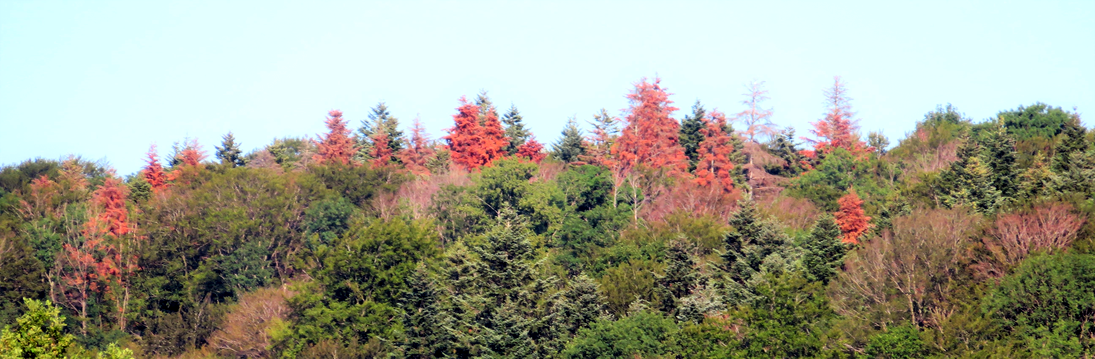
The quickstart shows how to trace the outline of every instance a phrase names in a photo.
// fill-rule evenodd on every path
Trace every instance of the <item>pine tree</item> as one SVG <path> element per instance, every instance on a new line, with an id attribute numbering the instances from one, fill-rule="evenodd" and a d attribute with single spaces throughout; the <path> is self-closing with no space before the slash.
<path id="1" fill-rule="evenodd" d="M 585 155 L 585 146 L 581 130 L 578 128 L 575 117 L 571 117 L 568 121 L 562 132 L 562 136 L 558 143 L 554 144 L 552 151 L 553 157 L 563 162 L 567 163 L 579 161 L 581 156 Z"/>
<path id="2" fill-rule="evenodd" d="M 494 117 L 495 119 L 500 118 L 496 108 L 490 99 L 486 90 L 481 90 L 476 97 L 475 104 L 479 109 L 479 115 L 480 125 L 485 125 L 487 117 Z"/>
<path id="3" fill-rule="evenodd" d="M 412 358 L 429 358 L 442 357 L 448 354 L 453 344 L 452 329 L 452 318 L 442 305 L 441 298 L 441 293 L 435 281 L 429 277 L 425 265 L 420 263 L 416 269 L 409 277 L 407 281 L 407 291 L 402 295 L 401 302 L 404 312 L 403 316 L 404 334 L 405 340 L 400 346 L 406 356 Z"/>
<path id="4" fill-rule="evenodd" d="M 660 300 L 658 307 L 664 313 L 675 316 L 681 299 L 691 294 L 694 288 L 701 284 L 699 275 L 695 269 L 696 263 L 692 254 L 695 250 L 694 245 L 690 244 L 683 238 L 676 238 L 670 242 L 666 254 L 666 265 L 665 274 L 658 278 L 656 291 Z"/>
<path id="5" fill-rule="evenodd" d="M 825 284 L 835 277 L 839 268 L 843 263 L 843 259 L 848 250 L 848 246 L 843 242 L 844 234 L 832 215 L 825 214 L 820 217 L 801 244 L 804 251 L 802 262 L 807 278 L 812 281 L 819 281 Z"/>
<path id="6" fill-rule="evenodd" d="M 1072 163 L 1070 157 L 1075 154 L 1081 154 L 1089 150 L 1091 146 L 1086 137 L 1086 132 L 1082 125 L 1078 114 L 1073 113 L 1069 121 L 1063 126 L 1061 133 L 1061 140 L 1056 145 L 1054 149 L 1054 154 L 1052 165 L 1052 169 L 1056 172 L 1065 172 L 1069 170 Z"/>
<path id="7" fill-rule="evenodd" d="M 428 165 L 430 160 L 435 157 L 435 152 L 430 143 L 429 135 L 426 132 L 419 119 L 415 118 L 411 133 L 411 137 L 406 148 L 398 154 L 399 159 L 404 165 L 407 170 L 416 175 L 426 175 L 431 174 Z"/>
<path id="8" fill-rule="evenodd" d="M 449 129 L 449 135 L 443 137 L 447 142 L 447 146 L 453 162 L 470 170 L 474 170 L 492 163 L 503 156 L 502 150 L 508 142 L 501 127 L 500 121 L 492 114 L 493 112 L 467 102 L 466 98 L 462 97 L 454 119 L 455 125 Z M 480 121 L 482 111 L 484 119 Z M 489 105 L 488 101 L 483 105 Z"/>
<path id="9" fill-rule="evenodd" d="M 562 300 L 558 303 L 561 307 L 559 319 L 560 324 L 570 336 L 576 335 L 580 329 L 587 327 L 598 319 L 605 315 L 605 306 L 604 301 L 598 291 L 598 285 L 594 280 L 583 274 L 571 281 L 569 288 L 562 294 Z"/>
<path id="10" fill-rule="evenodd" d="M 685 173 L 688 168 L 688 160 L 679 142 L 679 123 L 669 116 L 679 108 L 673 107 L 667 91 L 661 87 L 659 78 L 650 83 L 645 78 L 635 85 L 635 89 L 627 96 L 631 103 L 626 119 L 626 125 L 613 146 L 611 153 L 620 163 L 621 170 L 627 172 L 639 166 L 656 169 L 666 169 L 671 173 Z"/>
<path id="11" fill-rule="evenodd" d="M 393 158 L 393 154 L 389 145 L 390 141 L 388 135 L 385 131 L 378 131 L 373 135 L 372 144 L 372 151 L 370 154 L 372 168 L 378 168 L 385 167 L 391 163 Z"/>
<path id="12" fill-rule="evenodd" d="M 222 164 L 227 164 L 232 166 L 230 167 L 241 167 L 245 165 L 244 158 L 241 156 L 242 152 L 239 147 L 239 144 L 235 142 L 234 136 L 232 132 L 230 132 L 223 136 L 221 146 L 216 146 L 216 158 L 220 160 Z"/>
<path id="13" fill-rule="evenodd" d="M 778 168 L 772 167 L 766 167 L 765 169 L 774 174 L 790 177 L 794 177 L 803 172 L 807 169 L 807 159 L 797 147 L 793 128 L 788 128 L 775 136 L 772 141 L 768 146 L 769 151 L 774 155 L 784 160 L 784 164 Z"/>
<path id="14" fill-rule="evenodd" d="M 516 107 L 512 103 L 510 109 L 503 115 L 502 119 L 505 129 L 505 136 L 509 139 L 509 143 L 505 149 L 505 153 L 510 156 L 516 155 L 518 150 L 529 138 L 531 134 L 525 127 L 523 123 L 523 118 Z"/>
<path id="15" fill-rule="evenodd" d="M 351 157 L 357 150 L 354 139 L 350 137 L 350 130 L 346 128 L 346 122 L 342 117 L 343 113 L 338 110 L 331 110 L 328 114 L 325 124 L 329 131 L 327 134 L 318 136 L 317 140 L 312 140 L 317 148 L 317 152 L 312 158 L 320 164 L 338 164 L 347 165 L 351 164 Z"/>
<path id="16" fill-rule="evenodd" d="M 838 199 L 839 208 L 838 212 L 833 215 L 843 234 L 842 243 L 858 244 L 860 236 L 864 234 L 869 228 L 869 223 L 870 217 L 866 216 L 862 206 L 864 201 L 859 198 L 854 189 L 850 189 L 847 194 Z"/>
<path id="17" fill-rule="evenodd" d="M 723 236 L 725 247 L 721 257 L 723 261 L 722 268 L 728 280 L 725 285 L 726 304 L 733 305 L 746 303 L 754 299 L 753 289 L 764 280 L 765 274 L 769 273 L 777 275 L 789 270 L 796 254 L 788 245 L 786 236 L 770 221 L 759 218 L 755 203 L 750 198 L 739 201 L 740 209 L 731 216 L 729 223 L 732 229 Z"/>
<path id="18" fill-rule="evenodd" d="M 706 111 L 699 100 L 692 106 L 692 115 L 687 115 L 681 120 L 680 133 L 680 142 L 685 154 L 690 159 L 690 170 L 694 170 L 697 162 L 700 161 L 698 153 L 699 144 L 706 138 L 701 132 L 706 126 L 705 124 L 707 116 Z"/>
<path id="19" fill-rule="evenodd" d="M 745 129 L 741 132 L 747 137 L 750 142 L 757 142 L 757 136 L 774 136 L 777 132 L 777 128 L 771 121 L 771 116 L 774 114 L 771 108 L 764 109 L 762 103 L 769 99 L 767 90 L 764 90 L 764 81 L 752 81 L 746 87 L 748 92 L 743 95 L 747 98 L 741 102 L 747 108 L 736 115 L 735 120 L 740 121 L 745 125 Z"/>
<path id="20" fill-rule="evenodd" d="M 167 187 L 168 176 L 164 171 L 160 163 L 157 153 L 155 143 L 150 148 L 147 154 L 146 165 L 141 172 L 142 176 L 151 187 L 154 192 L 161 191 Z"/>
<path id="21" fill-rule="evenodd" d="M 957 150 L 957 160 L 951 163 L 950 167 L 940 175 L 941 181 L 945 186 L 941 188 L 943 204 L 949 207 L 968 205 L 974 208 L 978 213 L 989 214 L 994 213 L 1001 204 L 1001 193 L 993 184 L 993 172 L 982 160 L 982 146 L 965 134 L 961 139 L 962 143 Z"/>

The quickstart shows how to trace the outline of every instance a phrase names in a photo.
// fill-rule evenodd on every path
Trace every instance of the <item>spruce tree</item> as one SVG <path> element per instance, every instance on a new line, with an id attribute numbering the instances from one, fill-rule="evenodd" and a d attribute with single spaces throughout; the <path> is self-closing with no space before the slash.
<path id="1" fill-rule="evenodd" d="M 481 90 L 477 96 L 474 104 L 479 108 L 479 114 L 478 118 L 481 126 L 486 123 L 486 119 L 491 115 L 496 119 L 499 117 L 496 108 L 490 99 L 486 90 Z"/>
<path id="2" fill-rule="evenodd" d="M 390 152 L 385 153 L 399 153 L 403 148 L 405 140 L 403 133 L 399 128 L 399 122 L 397 118 L 391 115 L 387 106 L 384 102 L 380 102 L 370 110 L 371 112 L 368 116 L 368 120 L 363 120 L 360 127 L 357 131 L 357 139 L 360 150 L 354 155 L 354 160 L 360 163 L 364 163 L 374 158 L 371 154 L 375 152 L 374 145 L 374 140 L 381 131 L 385 133 Z"/>
<path id="3" fill-rule="evenodd" d="M 983 148 L 984 164 L 991 170 L 992 184 L 1000 192 L 1005 201 L 1014 199 L 1019 189 L 1018 184 L 1019 173 L 1016 168 L 1017 153 L 1015 147 L 1015 139 L 1007 133 L 1003 125 L 997 124 L 996 128 L 988 134 L 984 141 Z"/>
<path id="4" fill-rule="evenodd" d="M 723 236 L 725 248 L 721 256 L 723 260 L 722 267 L 727 280 L 725 287 L 726 303 L 732 305 L 747 303 L 754 298 L 753 289 L 762 282 L 766 272 L 778 275 L 790 269 L 790 265 L 796 256 L 795 251 L 788 245 L 786 236 L 773 222 L 760 218 L 752 198 L 739 201 L 740 209 L 732 215 L 729 224 L 733 229 Z"/>
<path id="5" fill-rule="evenodd" d="M 683 238 L 676 238 L 670 242 L 666 255 L 666 265 L 665 274 L 658 278 L 656 291 L 660 300 L 659 309 L 664 313 L 675 316 L 680 300 L 689 295 L 696 286 L 700 284 L 700 278 L 695 269 L 696 263 L 692 254 L 695 248 Z"/>
<path id="6" fill-rule="evenodd" d="M 562 132 L 562 137 L 558 143 L 552 145 L 552 154 L 554 158 L 567 163 L 579 161 L 581 156 L 585 154 L 586 150 L 581 130 L 578 128 L 575 117 L 571 117 L 568 121 L 566 126 Z"/>
<path id="7" fill-rule="evenodd" d="M 957 152 L 958 159 L 941 175 L 941 179 L 945 186 L 941 189 L 943 202 L 948 208 L 967 204 L 979 213 L 988 214 L 994 213 L 1002 203 L 1001 193 L 993 184 L 993 170 L 985 164 L 982 158 L 982 146 L 965 134 Z"/>
<path id="8" fill-rule="evenodd" d="M 404 341 L 400 345 L 404 355 L 411 358 L 428 358 L 441 357 L 448 354 L 453 342 L 452 331 L 452 318 L 442 305 L 441 298 L 441 293 L 435 281 L 429 277 L 425 265 L 420 263 L 414 272 L 408 277 L 407 288 L 401 299 L 403 310 Z"/>
<path id="9" fill-rule="evenodd" d="M 806 159 L 799 151 L 795 142 L 794 128 L 788 128 L 776 135 L 768 146 L 768 151 L 777 157 L 782 158 L 785 162 L 781 167 L 766 167 L 765 169 L 774 174 L 790 177 L 796 176 L 805 171 L 804 163 Z"/>
<path id="10" fill-rule="evenodd" d="M 503 115 L 502 120 L 505 127 L 505 136 L 509 139 L 509 143 L 504 150 L 508 156 L 512 156 L 516 154 L 518 150 L 528 139 L 531 134 L 525 127 L 522 121 L 523 119 L 517 108 L 512 103 L 510 109 Z"/>
<path id="11" fill-rule="evenodd" d="M 1089 149 L 1090 145 L 1087 140 L 1085 130 L 1080 122 L 1079 116 L 1074 114 L 1070 120 L 1063 126 L 1061 134 L 1061 139 L 1056 145 L 1054 149 L 1055 154 L 1053 158 L 1052 169 L 1056 172 L 1066 172 L 1070 169 L 1072 162 L 1069 158 L 1075 154 L 1081 154 Z"/>
<path id="12" fill-rule="evenodd" d="M 689 158 L 690 164 L 690 171 L 694 170 L 696 163 L 699 159 L 698 150 L 699 144 L 705 139 L 701 131 L 705 126 L 705 121 L 706 111 L 698 99 L 692 108 L 693 111 L 691 115 L 686 115 L 681 122 L 679 140 L 681 145 L 684 149 L 685 155 Z M 727 132 L 728 134 L 733 132 Z"/>
<path id="13" fill-rule="evenodd" d="M 605 303 L 598 290 L 599 286 L 594 280 L 583 274 L 579 276 L 572 281 L 559 302 L 559 325 L 564 328 L 569 336 L 575 336 L 581 328 L 585 328 L 600 318 L 605 315 Z"/>
<path id="14" fill-rule="evenodd" d="M 842 265 L 844 256 L 849 248 L 841 241 L 843 234 L 832 215 L 825 214 L 821 216 L 809 233 L 802 241 L 800 247 L 804 250 L 802 263 L 808 280 L 819 281 L 825 284 L 836 275 L 838 269 Z"/>
<path id="15" fill-rule="evenodd" d="M 223 136 L 221 145 L 215 147 L 216 149 L 215 156 L 220 160 L 222 164 L 231 165 L 231 167 L 241 167 L 245 165 L 244 159 L 241 155 L 241 151 L 238 143 L 236 143 L 232 131 Z"/>

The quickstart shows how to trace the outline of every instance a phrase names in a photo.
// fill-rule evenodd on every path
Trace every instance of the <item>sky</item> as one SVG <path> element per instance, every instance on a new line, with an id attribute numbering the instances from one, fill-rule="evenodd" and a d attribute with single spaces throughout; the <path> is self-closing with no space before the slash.
<path id="1" fill-rule="evenodd" d="M 40 1 L 4 0 L 0 2 L 0 166 L 38 157 L 57 159 L 70 154 L 108 162 L 122 175 L 138 172 L 152 143 L 166 157 L 173 142 L 195 137 L 211 156 L 222 135 L 231 130 L 246 151 L 261 148 L 276 138 L 313 136 L 323 132 L 326 111 L 340 108 L 355 129 L 377 103 L 383 100 L 405 128 L 418 116 L 435 139 L 445 134 L 460 99 L 485 90 L 500 109 L 515 105 L 540 142 L 554 143 L 568 118 L 574 115 L 584 126 L 601 107 L 618 116 L 628 105 L 625 95 L 642 78 L 660 77 L 683 118 L 695 101 L 729 114 L 741 111 L 745 83 L 765 80 L 775 123 L 805 133 L 826 111 L 823 93 L 837 75 L 844 79 L 863 132 L 880 130 L 896 144 L 926 113 L 948 102 L 976 121 L 994 117 L 997 112 L 1041 102 L 1080 112 L 1089 127 L 1095 113 L 1095 1 L 864 1 L 860 2 L 722 1 L 397 1 Z"/>

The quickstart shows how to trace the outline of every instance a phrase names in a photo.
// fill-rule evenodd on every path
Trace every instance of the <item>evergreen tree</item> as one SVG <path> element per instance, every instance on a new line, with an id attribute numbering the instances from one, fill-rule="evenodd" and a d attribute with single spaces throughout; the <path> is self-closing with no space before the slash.
<path id="1" fill-rule="evenodd" d="M 688 171 L 689 163 L 679 142 L 680 124 L 670 116 L 676 109 L 669 98 L 669 94 L 657 78 L 652 82 L 642 79 L 628 96 L 630 104 L 625 120 L 627 124 L 614 144 L 611 152 L 623 173 L 638 167 L 643 167 L 655 169 L 665 169 L 670 174 L 677 174 Z"/>
<path id="2" fill-rule="evenodd" d="M 795 142 L 794 128 L 788 128 L 775 136 L 772 141 L 768 146 L 769 152 L 785 161 L 783 165 L 779 167 L 766 167 L 765 169 L 774 174 L 790 177 L 796 176 L 806 170 L 806 157 L 802 155 Z"/>
<path id="3" fill-rule="evenodd" d="M 584 142 L 581 130 L 578 128 L 575 117 L 571 117 L 568 121 L 566 126 L 562 132 L 562 137 L 558 143 L 552 145 L 552 149 L 553 157 L 559 160 L 567 163 L 579 161 L 580 156 L 584 155 L 586 151 Z"/>
<path id="4" fill-rule="evenodd" d="M 1069 170 L 1072 162 L 1069 158 L 1074 154 L 1086 152 L 1091 147 L 1086 138 L 1086 132 L 1081 123 L 1078 115 L 1074 114 L 1070 120 L 1063 126 L 1061 139 L 1057 144 L 1054 149 L 1055 154 L 1053 158 L 1052 169 L 1056 172 L 1065 172 Z"/>
<path id="5" fill-rule="evenodd" d="M 804 252 L 802 262 L 807 278 L 811 281 L 818 281 L 825 284 L 836 275 L 843 262 L 844 255 L 848 252 L 848 247 L 842 241 L 843 233 L 832 216 L 827 214 L 821 216 L 809 233 L 802 241 L 800 245 Z"/>
<path id="6" fill-rule="evenodd" d="M 216 150 L 215 154 L 222 164 L 227 164 L 233 167 L 241 167 L 245 165 L 244 159 L 241 155 L 241 151 L 238 143 L 236 143 L 232 131 L 223 136 L 222 143 L 220 146 L 215 146 Z"/>
<path id="7" fill-rule="evenodd" d="M 481 90 L 476 97 L 475 104 L 479 109 L 479 115 L 480 125 L 485 125 L 487 117 L 492 116 L 496 119 L 500 117 L 496 108 L 490 99 L 486 90 Z"/>
<path id="8" fill-rule="evenodd" d="M 442 357 L 448 354 L 451 349 L 453 340 L 452 333 L 452 318 L 442 305 L 441 298 L 441 292 L 437 286 L 436 282 L 429 277 L 424 264 L 420 263 L 414 272 L 407 279 L 407 289 L 401 299 L 404 312 L 403 317 L 404 335 L 405 339 L 401 345 L 404 355 L 413 358 L 429 358 Z"/>
<path id="9" fill-rule="evenodd" d="M 690 164 L 690 171 L 695 169 L 696 163 L 700 160 L 698 152 L 699 144 L 703 141 L 705 137 L 701 132 L 705 127 L 706 112 L 699 100 L 692 106 L 692 115 L 687 115 L 682 119 L 680 129 L 680 143 L 684 150 L 685 155 L 689 158 Z"/>
<path id="10" fill-rule="evenodd" d="M 940 176 L 945 187 L 941 188 L 943 204 L 949 207 L 964 205 L 971 205 L 977 212 L 988 214 L 995 213 L 1002 201 L 1000 191 L 995 188 L 992 182 L 993 178 L 993 172 L 984 162 L 981 157 L 982 149 L 978 143 L 965 134 L 957 152 L 958 159 Z"/>
<path id="11" fill-rule="evenodd" d="M 752 291 L 758 284 L 763 282 L 766 272 L 778 275 L 790 269 L 790 265 L 797 256 L 792 248 L 788 245 L 786 236 L 771 221 L 760 218 L 755 204 L 751 198 L 739 201 L 740 209 L 731 216 L 729 223 L 732 229 L 723 236 L 725 248 L 721 256 L 723 260 L 722 268 L 728 280 L 724 285 L 728 304 L 735 305 L 750 302 L 755 296 Z"/>
<path id="12" fill-rule="evenodd" d="M 593 126 L 593 130 L 588 140 L 590 145 L 587 152 L 590 154 L 583 157 L 582 160 L 594 165 L 606 167 L 612 167 L 613 161 L 611 157 L 611 149 L 619 135 L 619 129 L 617 125 L 618 120 L 612 116 L 608 115 L 606 110 L 602 108 L 598 114 L 594 116 L 594 120 L 589 123 Z"/>
<path id="13" fill-rule="evenodd" d="M 510 156 L 515 155 L 520 147 L 529 139 L 531 133 L 523 124 L 523 118 L 516 107 L 512 103 L 510 108 L 502 117 L 502 122 L 505 128 L 505 136 L 509 139 L 509 143 L 505 149 L 506 154 Z"/>
<path id="14" fill-rule="evenodd" d="M 1001 192 L 1001 196 L 1006 199 L 1014 199 L 1018 190 L 1018 180 L 1019 174 L 1016 168 L 1017 153 L 1015 147 L 1015 139 L 1009 135 L 1001 124 L 997 123 L 996 128 L 990 132 L 983 142 L 983 153 L 985 165 L 992 171 L 992 185 Z"/>
<path id="15" fill-rule="evenodd" d="M 351 158 L 358 150 L 354 144 L 354 140 L 350 135 L 350 131 L 346 127 L 346 121 L 342 119 L 343 113 L 338 110 L 331 110 L 325 124 L 329 131 L 326 135 L 322 135 L 318 139 L 313 141 L 317 147 L 317 153 L 313 155 L 313 159 L 321 164 L 334 163 L 346 165 L 351 163 Z"/>
<path id="16" fill-rule="evenodd" d="M 660 310 L 664 313 L 675 316 L 681 299 L 691 294 L 693 289 L 700 284 L 700 278 L 695 269 L 696 263 L 691 253 L 696 249 L 683 238 L 676 238 L 670 242 L 666 255 L 666 265 L 665 274 L 658 278 L 656 291 L 660 300 L 657 304 Z"/>
<path id="17" fill-rule="evenodd" d="M 372 108 L 367 120 L 363 120 L 357 132 L 357 142 L 360 150 L 354 155 L 354 160 L 359 163 L 363 163 L 375 159 L 372 155 L 376 150 L 374 146 L 379 133 L 384 133 L 388 146 L 389 151 L 383 151 L 380 153 L 385 153 L 398 154 L 404 147 L 405 138 L 402 131 L 399 130 L 399 122 L 397 118 L 391 115 L 387 106 L 384 102 L 380 102 Z"/>
<path id="18" fill-rule="evenodd" d="M 576 335 L 580 329 L 587 327 L 597 320 L 605 315 L 605 307 L 604 300 L 598 292 L 599 288 L 597 283 L 586 275 L 580 275 L 571 282 L 569 287 L 563 294 L 559 304 L 559 325 L 563 327 L 570 336 Z"/>

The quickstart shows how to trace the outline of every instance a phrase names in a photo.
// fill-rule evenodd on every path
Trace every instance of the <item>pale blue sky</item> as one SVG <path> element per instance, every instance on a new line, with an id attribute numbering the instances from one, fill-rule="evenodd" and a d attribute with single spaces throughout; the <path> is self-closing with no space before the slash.
<path id="1" fill-rule="evenodd" d="M 825 111 L 822 92 L 836 74 L 845 78 L 864 131 L 881 129 L 895 142 L 937 104 L 952 103 L 975 120 L 991 117 L 998 111 L 1040 101 L 1070 109 L 1076 105 L 1089 125 L 1095 113 L 1095 1 L 785 2 L 673 2 L 593 1 L 555 2 L 484 1 L 452 2 L 184 1 L 0 1 L 0 165 L 35 157 L 58 158 L 68 153 L 109 160 L 122 175 L 138 170 L 149 144 L 158 143 L 162 154 L 185 136 L 196 137 L 210 151 L 224 133 L 232 130 L 248 151 L 280 137 L 322 133 L 325 111 L 341 108 L 355 128 L 376 102 L 384 100 L 405 126 L 418 114 L 436 139 L 449 126 L 459 97 L 486 89 L 499 107 L 516 104 L 541 142 L 554 142 L 569 115 L 587 121 L 602 106 L 616 114 L 627 105 L 624 96 L 638 78 L 660 75 L 684 114 L 696 99 L 730 114 L 739 111 L 743 85 L 752 78 L 767 81 L 776 124 L 795 127 L 801 135 Z"/>

